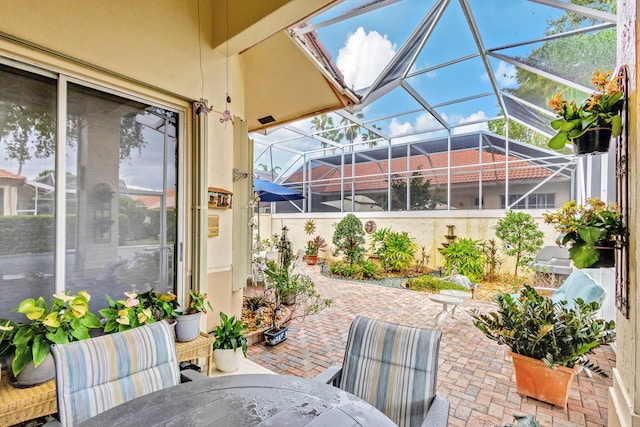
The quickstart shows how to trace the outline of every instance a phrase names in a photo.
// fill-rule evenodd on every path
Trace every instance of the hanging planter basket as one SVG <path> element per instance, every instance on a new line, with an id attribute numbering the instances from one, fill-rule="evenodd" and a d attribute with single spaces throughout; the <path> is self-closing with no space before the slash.
<path id="1" fill-rule="evenodd" d="M 596 250 L 598 250 L 599 256 L 598 260 L 587 268 L 611 268 L 615 266 L 615 241 L 600 241 L 596 243 Z"/>
<path id="2" fill-rule="evenodd" d="M 573 139 L 573 144 L 575 155 L 604 154 L 608 153 L 610 144 L 612 131 L 611 128 L 596 127 L 588 130 L 581 136 Z"/>

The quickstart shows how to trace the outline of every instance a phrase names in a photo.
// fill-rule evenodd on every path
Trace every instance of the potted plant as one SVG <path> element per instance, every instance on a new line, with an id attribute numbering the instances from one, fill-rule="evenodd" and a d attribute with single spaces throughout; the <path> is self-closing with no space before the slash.
<path id="1" fill-rule="evenodd" d="M 127 298 L 123 300 L 113 300 L 110 296 L 106 295 L 109 307 L 98 310 L 105 320 L 104 329 L 104 333 L 109 333 L 120 332 L 138 327 L 146 324 L 155 322 L 154 312 L 151 306 L 145 305 L 146 301 L 142 302 L 135 290 L 124 293 Z"/>
<path id="2" fill-rule="evenodd" d="M 578 106 L 574 101 L 568 101 L 562 98 L 563 94 L 559 93 L 549 100 L 549 105 L 559 117 L 551 123 L 551 127 L 558 132 L 549 140 L 548 145 L 551 149 L 559 150 L 564 148 L 566 144 L 573 144 L 576 154 L 584 154 L 598 152 L 608 152 L 609 142 L 612 136 L 616 137 L 621 134 L 622 126 L 622 120 L 620 113 L 624 102 L 619 77 L 609 80 L 612 71 L 603 72 L 598 69 L 592 76 L 592 83 L 598 88 L 598 92 L 594 93 Z"/>
<path id="3" fill-rule="evenodd" d="M 614 256 L 615 238 L 625 233 L 620 211 L 618 207 L 607 203 L 597 198 L 587 198 L 584 204 L 579 205 L 574 201 L 567 202 L 558 212 L 543 214 L 544 221 L 553 225 L 555 229 L 562 234 L 561 245 L 569 245 L 569 253 L 575 267 L 582 268 L 614 267 L 615 258 Z"/>
<path id="4" fill-rule="evenodd" d="M 15 323 L 7 319 L 0 319 L 0 369 L 3 371 L 8 370 L 10 362 L 11 361 L 7 362 L 7 358 L 12 355 L 14 351 L 14 347 L 12 343 L 13 335 L 15 334 L 16 328 Z"/>
<path id="5" fill-rule="evenodd" d="M 155 321 L 160 321 L 166 319 L 171 320 L 171 318 L 177 315 L 177 309 L 179 308 L 179 304 L 177 300 L 177 296 L 171 292 L 164 294 L 160 292 L 155 292 L 153 288 L 146 292 L 138 295 L 138 298 L 142 306 L 151 308 L 151 313 Z"/>
<path id="6" fill-rule="evenodd" d="M 270 328 L 264 332 L 265 344 L 271 346 L 279 344 L 286 339 L 287 323 L 294 318 L 317 313 L 332 304 L 332 300 L 322 298 L 315 288 L 315 284 L 309 276 L 302 274 L 292 273 L 291 258 L 291 246 L 286 234 L 287 230 L 285 226 L 278 246 L 280 253 L 280 264 L 268 260 L 265 272 L 266 277 L 265 284 L 265 295 L 269 303 L 272 313 Z M 284 308 L 285 302 L 289 302 L 288 310 L 290 315 L 286 316 Z"/>
<path id="7" fill-rule="evenodd" d="M 207 313 L 207 308 L 212 309 L 210 302 L 206 300 L 208 296 L 206 293 L 202 294 L 196 290 L 189 290 L 190 301 L 187 307 L 176 310 L 177 316 L 175 317 L 176 321 L 176 340 L 179 342 L 184 342 L 191 341 L 198 337 L 200 330 L 200 323 L 201 313 Z"/>
<path id="8" fill-rule="evenodd" d="M 324 238 L 319 235 L 313 239 L 308 241 L 307 244 L 306 257 L 306 261 L 308 265 L 315 265 L 317 262 L 318 254 L 320 250 L 326 248 L 326 243 Z"/>
<path id="9" fill-rule="evenodd" d="M 90 295 L 84 290 L 75 295 L 60 293 L 54 294 L 50 306 L 41 296 L 37 299 L 29 298 L 22 301 L 14 311 L 25 315 L 30 323 L 5 324 L 3 328 L 3 335 L 11 331 L 4 330 L 14 327 L 10 343 L 15 352 L 11 365 L 13 376 L 11 383 L 18 387 L 27 387 L 47 381 L 55 377 L 55 371 L 50 349 L 51 344 L 61 344 L 90 338 L 89 329 L 102 327 L 100 319 L 89 310 Z M 8 345 L 4 343 L 5 351 Z"/>
<path id="10" fill-rule="evenodd" d="M 238 369 L 242 360 L 246 355 L 248 344 L 244 332 L 247 328 L 242 322 L 234 316 L 229 318 L 225 313 L 220 312 L 220 325 L 216 327 L 214 334 L 216 339 L 213 345 L 213 353 L 215 364 L 217 369 L 223 372 L 232 372 Z M 238 352 L 238 348 L 242 351 Z"/>
<path id="11" fill-rule="evenodd" d="M 615 322 L 594 318 L 600 306 L 598 302 L 586 303 L 579 298 L 571 309 L 565 301 L 554 303 L 550 298 L 538 294 L 534 288 L 525 284 L 519 295 L 501 294 L 496 297 L 497 311 L 484 314 L 474 310 L 472 316 L 474 325 L 489 338 L 510 348 L 514 366 L 518 393 L 565 408 L 573 377 L 580 365 L 606 378 L 607 374 L 589 361 L 586 355 L 593 352 L 598 346 L 611 343 L 615 340 Z"/>

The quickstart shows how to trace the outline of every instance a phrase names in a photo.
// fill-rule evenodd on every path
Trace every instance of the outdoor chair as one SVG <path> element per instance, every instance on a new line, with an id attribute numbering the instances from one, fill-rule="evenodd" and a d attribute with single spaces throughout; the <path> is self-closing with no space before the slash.
<path id="1" fill-rule="evenodd" d="M 371 404 L 384 413 L 399 426 L 447 426 L 449 411 L 449 400 L 435 394 L 441 331 L 405 326 L 357 316 L 351 325 L 342 366 L 332 366 L 316 377 L 316 380 L 331 384 L 355 395 Z"/>
<path id="2" fill-rule="evenodd" d="M 74 426 L 111 408 L 138 397 L 180 383 L 206 377 L 193 370 L 179 371 L 179 367 L 173 334 L 167 322 L 162 321 L 125 331 L 60 345 L 52 345 L 51 350 L 56 368 L 56 377 L 58 412 L 59 421 L 50 422 L 46 425 Z"/>
<path id="3" fill-rule="evenodd" d="M 562 301 L 567 301 L 567 307 L 571 309 L 575 306 L 575 299 L 582 298 L 585 303 L 597 302 L 602 304 L 606 296 L 606 290 L 589 275 L 580 270 L 575 270 L 567 277 L 560 287 L 556 288 L 540 287 L 535 287 L 536 291 L 541 294 L 547 294 L 554 303 Z M 511 295 L 517 298 L 520 294 Z"/>
<path id="4" fill-rule="evenodd" d="M 564 247 L 556 246 L 544 246 L 538 253 L 535 258 L 529 265 L 535 272 L 563 275 L 569 275 L 573 270 L 571 266 L 571 261 L 568 249 Z"/>

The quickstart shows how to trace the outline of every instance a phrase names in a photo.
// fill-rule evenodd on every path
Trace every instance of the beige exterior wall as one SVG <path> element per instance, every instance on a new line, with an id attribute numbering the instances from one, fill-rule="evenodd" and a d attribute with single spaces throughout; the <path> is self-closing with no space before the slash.
<path id="1" fill-rule="evenodd" d="M 638 214 L 640 207 L 640 177 L 637 172 L 640 166 L 638 157 L 639 153 L 638 136 L 640 135 L 638 118 L 639 102 L 637 90 L 638 86 L 638 26 L 637 19 L 639 10 L 636 1 L 618 0 L 618 65 L 627 65 L 629 74 L 629 122 L 627 123 L 629 135 L 629 195 L 630 217 L 628 223 L 630 236 L 629 243 L 630 265 L 629 283 L 630 291 L 629 297 L 630 305 L 629 320 L 618 312 L 616 321 L 617 337 L 617 355 L 613 378 L 613 386 L 610 390 L 609 397 L 608 426 L 640 427 L 640 377 L 637 372 L 640 362 L 640 339 L 638 339 L 638 309 L 640 305 L 640 293 L 638 293 L 638 282 L 637 267 L 640 261 L 637 236 L 640 229 L 640 218 Z"/>
<path id="2" fill-rule="evenodd" d="M 0 32 L 11 36 L 16 42 L 0 37 L 0 56 L 13 59 L 129 94 L 182 111 L 184 120 L 180 142 L 185 149 L 184 170 L 185 193 L 179 203 L 186 207 L 184 229 L 186 256 L 184 277 L 186 289 L 196 273 L 190 270 L 193 244 L 191 211 L 193 180 L 190 174 L 194 147 L 191 119 L 191 102 L 200 98 L 208 99 L 214 110 L 208 117 L 207 141 L 208 149 L 207 185 L 233 189 L 232 174 L 233 162 L 222 159 L 233 159 L 233 126 L 220 124 L 219 120 L 226 96 L 226 57 L 211 47 L 213 25 L 220 25 L 213 20 L 213 1 L 200 0 L 201 32 L 198 33 L 197 1 L 155 0 L 126 0 L 69 2 L 65 0 L 31 1 L 0 0 Z M 231 314 L 240 314 L 242 292 L 232 292 L 231 280 L 232 224 L 234 210 L 221 210 L 214 213 L 220 217 L 220 236 L 208 239 L 206 263 L 208 273 L 203 291 L 209 293 L 214 307 L 207 320 L 207 330 L 211 330 L 221 310 Z M 237 54 L 229 60 L 229 93 L 233 99 L 229 107 L 233 115 L 244 116 L 244 79 Z"/>
<path id="3" fill-rule="evenodd" d="M 429 258 L 428 267 L 434 269 L 443 264 L 443 258 L 438 250 L 446 240 L 445 236 L 448 232 L 447 225 L 455 225 L 455 235 L 461 238 L 471 238 L 479 240 L 496 239 L 497 243 L 502 244 L 495 236 L 493 228 L 504 215 L 502 210 L 480 210 L 476 211 L 440 211 L 373 213 L 355 213 L 363 224 L 372 219 L 379 228 L 389 228 L 397 232 L 408 232 L 419 246 L 424 246 Z M 316 224 L 317 230 L 314 235 L 322 235 L 333 251 L 332 241 L 335 225 L 347 214 L 273 214 L 270 226 L 273 233 L 281 234 L 282 224 L 286 225 L 294 252 L 298 249 L 304 249 L 310 237 L 304 233 L 304 223 L 309 219 L 313 219 Z M 540 230 L 544 232 L 544 245 L 554 245 L 558 233 L 548 224 L 544 224 L 542 217 L 542 210 L 523 210 L 533 216 L 538 223 Z M 513 259 L 506 259 L 500 271 L 513 273 L 515 264 Z M 262 227 L 261 237 L 265 239 L 268 228 Z M 367 246 L 370 240 L 366 237 Z"/>
<path id="4" fill-rule="evenodd" d="M 451 192 L 451 206 L 457 209 L 477 209 L 476 201 L 479 197 L 478 185 L 470 187 L 455 186 Z M 535 190 L 534 194 L 539 194 L 548 193 L 555 194 L 555 203 L 556 207 L 560 207 L 571 199 L 571 185 L 569 181 L 551 182 L 546 184 Z M 484 209 L 500 209 L 501 196 L 505 195 L 505 183 L 493 184 L 484 185 L 483 189 Z M 510 182 L 509 194 L 525 194 L 530 191 L 533 187 L 539 184 L 539 182 L 524 184 Z"/>

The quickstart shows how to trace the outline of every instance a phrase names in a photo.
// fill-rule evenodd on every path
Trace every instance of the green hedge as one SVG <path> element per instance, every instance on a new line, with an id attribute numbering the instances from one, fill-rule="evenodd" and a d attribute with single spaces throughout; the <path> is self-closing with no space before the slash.
<path id="1" fill-rule="evenodd" d="M 15 255 L 20 254 L 53 252 L 55 240 L 55 224 L 53 215 L 37 215 L 35 216 L 0 216 L 0 255 Z M 73 249 L 75 246 L 75 215 L 68 215 L 66 227 L 67 231 L 67 249 Z"/>

